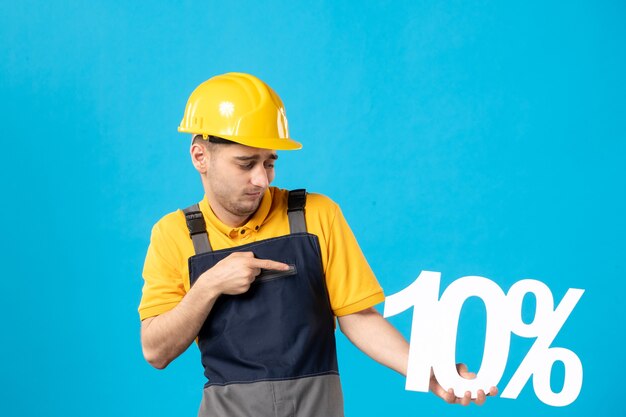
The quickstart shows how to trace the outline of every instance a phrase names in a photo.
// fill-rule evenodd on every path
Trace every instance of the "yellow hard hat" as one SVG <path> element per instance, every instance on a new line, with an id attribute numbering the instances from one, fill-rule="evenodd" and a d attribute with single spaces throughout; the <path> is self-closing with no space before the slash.
<path id="1" fill-rule="evenodd" d="M 201 134 L 205 139 L 212 135 L 252 147 L 277 150 L 292 150 L 299 149 L 303 146 L 289 137 L 288 124 L 283 104 L 279 96 L 266 84 L 256 77 L 243 73 L 229 73 L 213 77 L 199 85 L 189 97 L 178 131 L 195 134 Z"/>

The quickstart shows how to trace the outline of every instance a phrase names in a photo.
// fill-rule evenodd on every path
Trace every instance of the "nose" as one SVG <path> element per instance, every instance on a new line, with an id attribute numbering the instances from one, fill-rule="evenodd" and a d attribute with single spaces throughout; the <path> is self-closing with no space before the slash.
<path id="1" fill-rule="evenodd" d="M 269 185 L 269 180 L 267 171 L 262 164 L 258 164 L 255 168 L 252 173 L 251 182 L 253 186 L 266 189 Z"/>

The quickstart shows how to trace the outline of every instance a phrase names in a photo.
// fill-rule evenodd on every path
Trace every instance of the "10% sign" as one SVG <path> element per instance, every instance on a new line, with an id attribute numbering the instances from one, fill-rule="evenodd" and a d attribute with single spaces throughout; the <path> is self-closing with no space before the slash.
<path id="1" fill-rule="evenodd" d="M 571 404 L 578 396 L 582 387 L 583 371 L 581 361 L 573 351 L 563 348 L 550 346 L 585 291 L 570 288 L 555 309 L 551 290 L 541 281 L 529 279 L 519 281 L 512 286 L 506 295 L 495 282 L 483 277 L 475 276 L 463 277 L 450 284 L 439 299 L 440 285 L 440 272 L 422 271 L 413 283 L 401 291 L 385 298 L 384 317 L 391 317 L 413 308 L 406 390 L 428 392 L 431 369 L 442 387 L 452 387 L 458 394 L 470 391 L 475 399 L 479 388 L 488 393 L 489 387 L 498 385 L 503 375 L 507 363 L 511 338 L 511 332 L 525 338 L 537 338 L 504 390 L 500 397 L 516 399 L 531 375 L 536 396 L 544 403 L 553 406 L 565 406 Z M 459 375 L 456 368 L 455 351 L 459 317 L 464 301 L 473 296 L 479 297 L 484 303 L 487 315 L 486 335 L 482 363 L 475 379 L 465 379 Z M 561 392 L 553 392 L 550 385 L 551 366 L 557 361 L 563 362 L 565 370 L 564 383 Z M 533 320 L 530 324 L 523 321 L 521 314 L 524 297 L 531 292 L 536 297 L 536 312 Z"/>

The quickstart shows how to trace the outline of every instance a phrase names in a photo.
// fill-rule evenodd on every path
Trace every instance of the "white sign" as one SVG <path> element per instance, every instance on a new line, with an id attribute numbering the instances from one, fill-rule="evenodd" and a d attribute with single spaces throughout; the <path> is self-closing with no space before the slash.
<path id="1" fill-rule="evenodd" d="M 484 277 L 474 276 L 463 277 L 450 284 L 439 299 L 440 285 L 440 272 L 422 271 L 413 283 L 401 291 L 386 298 L 384 310 L 384 317 L 391 317 L 413 308 L 406 390 L 427 392 L 432 368 L 437 380 L 445 389 L 453 388 L 456 394 L 470 391 L 475 399 L 479 388 L 488 393 L 490 386 L 497 386 L 503 375 L 507 363 L 511 337 L 511 332 L 524 338 L 536 338 L 535 342 L 500 396 L 515 400 L 532 374 L 535 394 L 544 403 L 553 406 L 567 406 L 577 399 L 582 386 L 583 372 L 581 361 L 573 351 L 563 348 L 550 346 L 585 291 L 581 289 L 569 289 L 556 309 L 551 291 L 545 284 L 537 280 L 527 279 L 515 283 L 506 294 L 496 283 Z M 455 351 L 458 323 L 461 309 L 467 298 L 476 296 L 483 300 L 487 316 L 486 335 L 482 363 L 475 379 L 469 380 L 461 377 L 456 370 Z M 549 385 L 552 366 L 557 360 L 563 363 L 565 371 L 563 389 L 558 393 L 554 393 Z M 536 297 L 536 312 L 532 323 L 525 324 L 521 316 L 523 298 L 530 292 Z"/>

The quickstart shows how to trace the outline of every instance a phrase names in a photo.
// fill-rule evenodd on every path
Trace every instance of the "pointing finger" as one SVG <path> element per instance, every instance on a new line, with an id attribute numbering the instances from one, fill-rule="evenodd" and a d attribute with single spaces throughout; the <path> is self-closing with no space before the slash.
<path id="1" fill-rule="evenodd" d="M 251 260 L 251 266 L 255 268 L 266 269 L 271 270 L 282 271 L 286 271 L 290 269 L 290 266 L 284 263 L 279 262 L 267 259 L 260 259 L 254 258 L 256 259 Z"/>
<path id="2" fill-rule="evenodd" d="M 249 251 L 244 251 L 240 252 L 234 252 L 229 255 L 230 256 L 235 256 L 249 258 L 253 258 L 254 256 L 253 252 Z"/>

